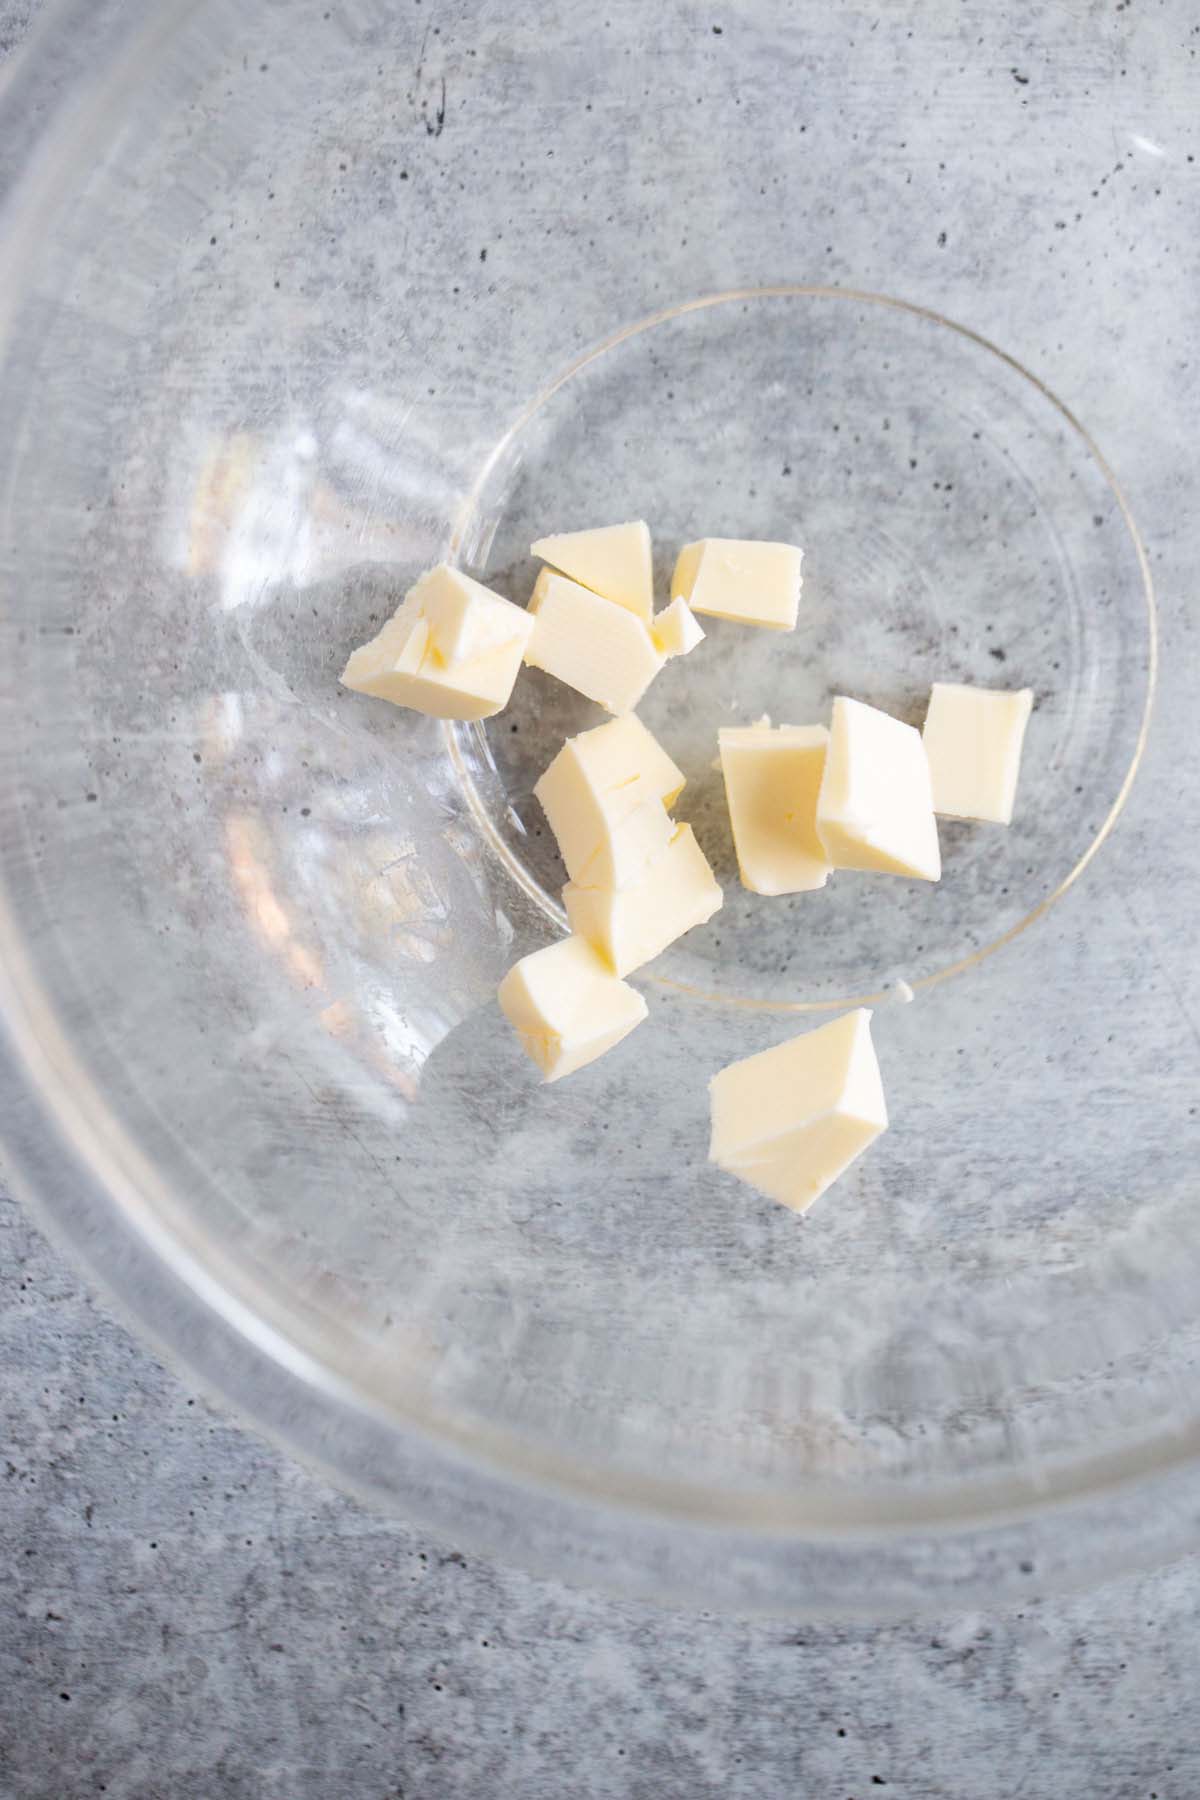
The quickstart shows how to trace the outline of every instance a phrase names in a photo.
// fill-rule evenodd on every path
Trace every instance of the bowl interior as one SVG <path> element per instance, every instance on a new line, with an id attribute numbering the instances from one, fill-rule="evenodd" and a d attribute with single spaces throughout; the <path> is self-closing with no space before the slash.
<path id="1" fill-rule="evenodd" d="M 1146 717 L 1151 611 L 1134 541 L 1115 486 L 1085 434 L 1036 380 L 968 332 L 900 303 L 834 291 L 788 290 L 715 296 L 622 331 L 553 385 L 496 449 L 467 508 L 460 542 L 477 573 L 523 604 L 536 574 L 528 543 L 563 523 L 646 515 L 657 533 L 656 581 L 662 605 L 679 545 L 701 535 L 780 538 L 807 546 L 800 629 L 785 636 L 706 619 L 707 643 L 656 681 L 639 710 L 689 776 L 676 815 L 688 819 L 727 889 L 725 907 L 648 974 L 728 1000 L 783 1007 L 828 1006 L 881 993 L 901 980 L 918 987 L 970 962 L 1016 931 L 1069 881 L 1108 820 L 1135 763 Z M 1035 691 L 1036 709 L 1025 751 L 1021 806 L 1012 830 L 943 822 L 946 874 L 938 886 L 845 874 L 822 894 L 771 904 L 740 887 L 715 747 L 717 729 L 769 715 L 781 723 L 827 722 L 833 694 L 853 694 L 920 726 L 933 679 Z M 564 738 L 605 716 L 552 678 L 529 670 L 502 717 L 456 733 L 479 806 L 513 872 L 557 922 L 564 872 L 532 787 Z"/>
<path id="2" fill-rule="evenodd" d="M 387 7 L 263 9 L 252 30 L 221 2 L 162 13 L 91 83 L 35 168 L 2 304 L 5 597 L 3 983 L 44 1100 L 91 1167 L 134 1170 L 113 1214 L 252 1337 L 259 1325 L 388 1428 L 408 1422 L 524 1482 L 806 1531 L 978 1518 L 1088 1484 L 1093 1459 L 1184 1439 L 1200 1248 L 1194 1201 L 1196 966 L 1180 911 L 1199 843 L 1190 625 L 1178 604 L 1148 753 L 1156 615 L 1137 527 L 1145 504 L 1174 555 L 1192 526 L 1175 481 L 1185 412 L 1132 277 L 1085 331 L 997 262 L 988 237 L 961 264 L 921 259 L 898 227 L 878 268 L 868 234 L 808 255 L 785 200 L 682 125 L 682 105 L 719 87 L 732 32 L 666 40 L 641 9 L 614 9 L 603 69 L 582 7 L 534 29 L 469 4 L 444 10 L 422 41 Z M 652 1017 L 621 1049 L 559 1087 L 540 1088 L 493 1003 L 503 970 L 560 929 L 561 866 L 531 789 L 564 737 L 602 717 L 570 690 L 525 670 L 510 710 L 481 727 L 446 727 L 339 689 L 337 673 L 421 569 L 447 553 L 518 601 L 533 585 L 528 545 L 541 532 L 640 515 L 652 524 L 661 599 L 678 545 L 701 534 L 783 537 L 807 549 L 800 628 L 786 638 L 711 621 L 699 650 L 663 671 L 642 712 L 689 777 L 680 805 L 725 884 L 725 908 L 639 977 Z M 823 893 L 767 902 L 738 886 L 714 753 L 722 723 L 824 720 L 833 693 L 855 694 L 917 723 L 933 679 L 1035 690 L 1014 826 L 944 825 L 941 884 L 838 874 Z M 893 1128 L 807 1220 L 799 1221 L 707 1165 L 707 1079 L 717 1068 L 869 995 Z M 894 21 L 821 66 L 830 106 L 803 120 L 772 72 L 800 50 L 771 8 L 745 8 L 736 66 L 757 71 L 776 126 L 779 169 L 843 170 L 842 123 L 869 133 L 880 94 L 921 91 L 926 66 L 957 67 L 957 41 Z M 1018 222 L 1053 161 L 1032 120 L 1011 159 Z M 1013 120 L 971 109 L 970 180 L 1015 143 Z M 668 93 L 651 132 L 636 66 L 661 50 Z M 943 305 L 952 317 L 852 288 L 856 268 Z M 1109 447 L 1132 502 L 1057 391 Z M 402 100 L 370 69 L 415 68 Z M 706 205 L 713 228 L 690 238 L 676 218 Z M 607 105 L 619 113 L 602 145 L 588 120 Z M 563 183 L 585 223 L 563 223 Z"/>

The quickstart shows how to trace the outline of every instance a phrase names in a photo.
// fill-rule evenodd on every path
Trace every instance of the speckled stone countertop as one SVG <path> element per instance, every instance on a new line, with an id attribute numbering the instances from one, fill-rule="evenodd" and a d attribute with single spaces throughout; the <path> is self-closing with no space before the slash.
<path id="1" fill-rule="evenodd" d="M 1200 1561 L 1121 1580 L 1086 1596 L 882 1628 L 741 1621 L 667 1612 L 568 1588 L 484 1561 L 373 1515 L 294 1466 L 194 1395 L 106 1314 L 10 1198 L 0 1198 L 0 1537 L 6 1581 L 0 1621 L 0 1800 L 561 1800 L 562 1796 L 640 1800 L 864 1800 L 878 1792 L 906 1800 L 1005 1800 L 1079 1794 L 1091 1800 L 1193 1800 L 1200 1790 L 1194 1668 L 1200 1643 Z M 37 0 L 0 0 L 0 58 L 20 43 Z"/>
<path id="2" fill-rule="evenodd" d="M 0 1363 L 3 1562 L 8 1574 L 0 1635 L 0 1796 L 12 1800 L 414 1800 L 558 1800 L 569 1793 L 593 1800 L 775 1800 L 779 1796 L 970 1800 L 1086 1794 L 1090 1800 L 1191 1800 L 1200 1790 L 1200 1748 L 1194 1712 L 1200 1562 L 1116 1582 L 1089 1596 L 885 1628 L 732 1621 L 670 1613 L 581 1592 L 473 1558 L 373 1515 L 296 1468 L 196 1398 L 102 1312 L 12 1201 L 0 1201 Z"/>

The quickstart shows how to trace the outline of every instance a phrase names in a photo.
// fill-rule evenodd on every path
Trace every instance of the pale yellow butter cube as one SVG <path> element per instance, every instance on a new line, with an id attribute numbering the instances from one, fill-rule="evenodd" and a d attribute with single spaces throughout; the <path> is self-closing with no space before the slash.
<path id="1" fill-rule="evenodd" d="M 821 1027 L 726 1067 L 710 1081 L 712 1132 L 709 1159 L 772 1198 L 803 1213 L 887 1127 L 888 1120 L 879 1067 L 870 1036 L 870 1011 L 860 1008 Z"/>
<path id="2" fill-rule="evenodd" d="M 405 606 L 412 606 L 428 621 L 430 643 L 437 657 L 448 667 L 474 661 L 519 640 L 523 649 L 533 629 L 528 612 L 444 562 L 423 574 L 406 595 Z"/>
<path id="3" fill-rule="evenodd" d="M 720 758 L 742 884 L 753 892 L 773 896 L 823 888 L 830 872 L 830 864 L 816 827 L 816 812 L 828 742 L 826 728 L 760 725 L 719 730 Z"/>
<path id="4" fill-rule="evenodd" d="M 693 611 L 776 630 L 794 630 L 797 621 L 803 553 L 799 547 L 779 542 L 709 538 L 685 546 L 678 556 L 672 581 L 672 600 L 684 599 Z"/>
<path id="5" fill-rule="evenodd" d="M 621 889 L 639 881 L 671 844 L 676 826 L 660 800 L 650 800 L 636 809 L 609 830 L 600 846 L 572 879 L 581 888 Z"/>
<path id="6" fill-rule="evenodd" d="M 647 625 L 651 622 L 653 598 L 652 549 L 649 528 L 643 520 L 548 536 L 533 542 L 530 552 L 602 597 L 631 611 Z"/>
<path id="7" fill-rule="evenodd" d="M 561 680 L 616 715 L 632 711 L 665 661 L 643 621 L 625 608 L 615 605 L 565 576 L 544 568 L 538 577 L 528 608 L 535 623 L 524 660 Z"/>
<path id="8" fill-rule="evenodd" d="M 410 594 L 375 638 L 352 653 L 340 679 L 344 686 L 441 719 L 476 720 L 495 715 L 509 702 L 532 624 L 523 610 L 495 597 L 520 622 L 510 640 L 469 660 L 447 664 L 432 643 L 432 620 L 422 612 L 419 599 Z"/>
<path id="9" fill-rule="evenodd" d="M 341 677 L 343 685 L 441 718 L 478 719 L 497 713 L 509 699 L 533 625 L 528 613 L 445 563 L 424 573 L 377 636 L 352 654 Z"/>
<path id="10" fill-rule="evenodd" d="M 920 735 L 915 729 L 866 704 L 840 696 L 834 700 L 828 748 L 817 808 L 817 831 L 833 868 L 883 871 L 929 880 L 940 879 L 941 865 L 928 762 Z"/>
<path id="11" fill-rule="evenodd" d="M 619 976 L 624 976 L 656 957 L 681 935 L 710 918 L 724 902 L 722 893 L 689 825 L 676 826 L 670 844 L 638 880 L 619 890 L 586 887 L 572 881 L 564 888 L 563 899 L 572 930 L 591 943 Z"/>
<path id="12" fill-rule="evenodd" d="M 689 605 L 688 598 L 693 590 L 698 569 L 708 540 L 698 540 L 683 547 L 678 554 L 674 567 L 670 591 L 672 604 L 679 599 Z"/>
<path id="13" fill-rule="evenodd" d="M 504 976 L 497 993 L 500 1006 L 519 1036 L 525 1050 L 541 1070 L 547 1082 L 558 1080 L 591 1062 L 616 1045 L 648 1015 L 645 999 L 608 969 L 593 948 L 574 935 L 524 957 Z"/>
<path id="14" fill-rule="evenodd" d="M 651 634 L 656 646 L 665 657 L 670 658 L 688 654 L 704 640 L 705 634 L 685 600 L 680 597 L 673 600 L 653 621 Z"/>
<path id="15" fill-rule="evenodd" d="M 406 704 L 401 692 L 416 677 L 429 650 L 429 627 L 417 609 L 405 600 L 373 639 L 353 651 L 340 678 L 342 684 L 352 689 Z"/>
<path id="16" fill-rule="evenodd" d="M 1033 690 L 1003 691 L 981 689 L 961 684 L 933 683 L 923 736 L 924 745 L 930 768 L 934 811 L 947 816 L 1008 825 L 1012 818 L 1025 730 L 1033 706 Z"/>
<path id="17" fill-rule="evenodd" d="M 590 868 L 589 885 L 606 855 L 612 867 L 620 853 L 612 848 L 612 835 L 631 815 L 653 802 L 666 811 L 684 787 L 686 778 L 643 723 L 632 713 L 583 732 L 566 742 L 533 789 L 553 830 L 570 877 L 582 879 Z"/>

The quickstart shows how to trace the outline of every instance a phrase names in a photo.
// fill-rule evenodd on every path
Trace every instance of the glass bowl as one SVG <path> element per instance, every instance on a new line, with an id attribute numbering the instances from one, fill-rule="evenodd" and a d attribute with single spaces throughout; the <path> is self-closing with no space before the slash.
<path id="1" fill-rule="evenodd" d="M 1192 575 L 1200 540 L 1190 442 L 1195 407 L 1197 38 L 1182 6 L 1087 19 L 1052 11 L 1031 39 L 1022 12 L 756 6 L 519 10 L 468 4 L 79 5 L 53 7 L 9 81 L 0 120 L 5 280 L 0 285 L 4 603 L 0 967 L 8 1157 L 20 1187 L 148 1332 L 265 1430 L 351 1488 L 447 1534 L 576 1578 L 720 1608 L 880 1614 L 1082 1580 L 1189 1544 L 1200 1496 L 1200 1411 L 1192 1385 L 1200 1274 L 1195 1158 L 1200 963 L 1193 945 L 1200 835 Z M 784 537 L 807 547 L 800 626 L 787 638 L 721 623 L 652 687 L 641 713 L 689 776 L 680 805 L 726 886 L 725 908 L 636 977 L 652 1016 L 618 1051 L 560 1086 L 541 1088 L 493 1003 L 502 971 L 562 930 L 560 863 L 531 789 L 564 737 L 603 716 L 573 692 L 527 669 L 508 710 L 484 725 L 443 725 L 339 689 L 337 673 L 422 567 L 446 555 L 523 602 L 537 534 L 637 515 L 650 519 L 662 592 L 678 545 L 700 534 Z M 1010 830 L 944 823 L 942 883 L 837 875 L 823 893 L 767 902 L 738 886 L 715 756 L 717 727 L 758 717 L 810 723 L 846 692 L 917 721 L 935 679 L 1035 689 L 1017 816 Z M 893 1128 L 808 1218 L 798 1219 L 707 1165 L 707 1079 L 719 1067 L 863 999 L 872 1003 Z"/>

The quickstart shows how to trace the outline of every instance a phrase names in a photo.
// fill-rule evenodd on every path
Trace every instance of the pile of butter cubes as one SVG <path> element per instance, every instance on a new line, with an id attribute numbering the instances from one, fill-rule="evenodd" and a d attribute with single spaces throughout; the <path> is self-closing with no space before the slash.
<path id="1" fill-rule="evenodd" d="M 545 564 L 524 609 L 444 563 L 422 575 L 378 636 L 352 653 L 341 679 L 346 686 L 440 718 L 479 721 L 506 706 L 523 662 L 545 671 L 611 712 L 613 719 L 566 741 L 534 788 L 568 871 L 563 897 L 571 935 L 520 959 L 499 984 L 499 1004 L 546 1081 L 561 1080 L 614 1047 L 648 1015 L 644 998 L 624 979 L 721 908 L 723 893 L 691 829 L 670 816 L 686 778 L 633 710 L 668 659 L 695 651 L 704 638 L 696 613 L 780 632 L 796 629 L 803 551 L 784 543 L 708 538 L 684 546 L 675 564 L 669 605 L 654 613 L 651 540 L 647 524 L 638 521 L 546 537 L 531 547 Z M 1009 824 L 1032 695 L 940 683 L 934 684 L 923 733 L 856 698 L 835 697 L 829 725 L 772 725 L 769 719 L 718 731 L 718 746 L 741 882 L 757 895 L 778 896 L 820 889 L 834 870 L 873 870 L 936 882 L 942 872 L 935 814 Z M 804 1211 L 888 1124 L 866 1009 L 860 1009 L 721 1070 L 710 1082 L 713 1162 L 796 1211 Z"/>

